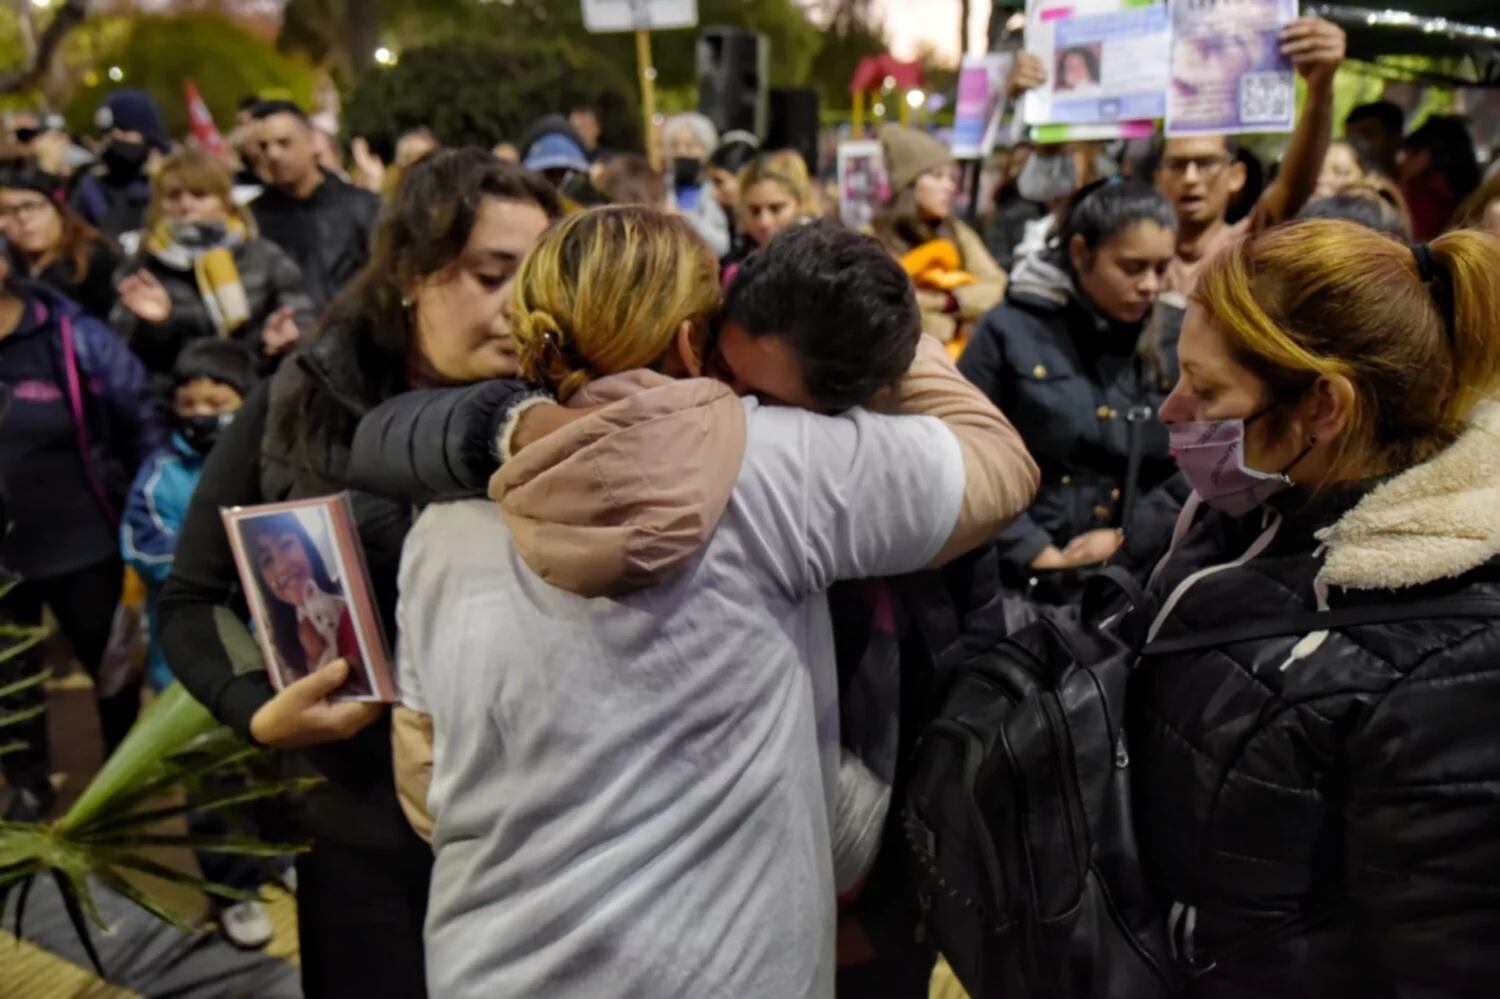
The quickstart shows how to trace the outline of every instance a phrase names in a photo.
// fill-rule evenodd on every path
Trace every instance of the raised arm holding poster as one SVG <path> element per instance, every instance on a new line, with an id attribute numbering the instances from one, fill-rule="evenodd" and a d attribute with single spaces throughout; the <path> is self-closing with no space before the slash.
<path id="1" fill-rule="evenodd" d="M 1291 132 L 1295 116 L 1295 81 L 1291 62 L 1281 55 L 1280 32 L 1297 14 L 1297 0 L 1172 0 L 1172 78 L 1166 120 L 1166 135 L 1217 134 Z"/>
<path id="2" fill-rule="evenodd" d="M 1029 125 L 1097 125 L 1159 118 L 1165 115 L 1170 47 L 1170 23 L 1166 4 L 1128 0 L 1028 0 L 1025 35 L 1026 49 L 1040 57 L 1048 68 L 1048 83 L 1027 92 L 1024 118 Z"/>

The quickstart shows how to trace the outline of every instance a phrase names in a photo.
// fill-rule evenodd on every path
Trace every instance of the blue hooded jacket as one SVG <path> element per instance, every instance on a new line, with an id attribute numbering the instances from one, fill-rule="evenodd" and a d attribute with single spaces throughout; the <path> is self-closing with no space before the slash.
<path id="1" fill-rule="evenodd" d="M 171 571 L 181 527 L 186 517 L 190 500 L 202 473 L 204 457 L 175 432 L 168 447 L 159 450 L 140 468 L 127 500 L 120 535 L 122 555 L 127 565 L 135 569 L 145 584 L 147 596 L 147 616 L 150 626 L 147 678 L 153 689 L 161 691 L 175 680 L 160 644 L 157 610 L 157 601 L 161 588 Z"/>

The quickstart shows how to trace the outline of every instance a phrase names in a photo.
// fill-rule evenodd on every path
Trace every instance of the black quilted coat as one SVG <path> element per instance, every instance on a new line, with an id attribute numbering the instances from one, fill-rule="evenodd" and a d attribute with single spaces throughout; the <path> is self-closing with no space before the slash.
<path id="1" fill-rule="evenodd" d="M 1500 621 L 1440 616 L 1407 624 L 1384 622 L 1337 632 L 1247 641 L 1201 652 L 1145 659 L 1132 680 L 1128 726 L 1138 828 L 1146 872 L 1182 964 L 1197 970 L 1187 993 L 1206 997 L 1500 996 Z M 1383 483 L 1320 497 L 1286 494 L 1240 521 L 1203 508 L 1154 581 L 1155 596 L 1175 600 L 1161 616 L 1161 639 L 1268 617 L 1327 608 L 1500 595 L 1500 415 L 1483 406 L 1475 428 L 1437 458 Z M 1266 548 L 1239 564 L 1260 543 Z"/>

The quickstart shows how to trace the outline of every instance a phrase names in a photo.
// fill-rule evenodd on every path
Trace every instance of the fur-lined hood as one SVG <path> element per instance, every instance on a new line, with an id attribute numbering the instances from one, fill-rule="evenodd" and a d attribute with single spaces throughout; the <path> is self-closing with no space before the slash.
<path id="1" fill-rule="evenodd" d="M 1487 401 L 1474 408 L 1468 427 L 1454 443 L 1433 458 L 1376 487 L 1336 523 L 1317 534 L 1327 549 L 1318 582 L 1335 587 L 1358 590 L 1396 590 L 1459 576 L 1500 555 L 1500 402 Z"/>

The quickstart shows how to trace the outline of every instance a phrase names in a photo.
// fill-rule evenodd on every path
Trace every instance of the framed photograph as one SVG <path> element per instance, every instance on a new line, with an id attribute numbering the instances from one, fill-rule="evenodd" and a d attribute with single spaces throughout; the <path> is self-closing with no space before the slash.
<path id="1" fill-rule="evenodd" d="M 351 666 L 348 680 L 332 699 L 343 701 L 395 702 L 396 696 L 391 660 L 372 592 L 347 493 L 276 504 L 221 509 L 221 513 L 247 599 L 257 640 L 277 691 L 340 657 Z"/>

